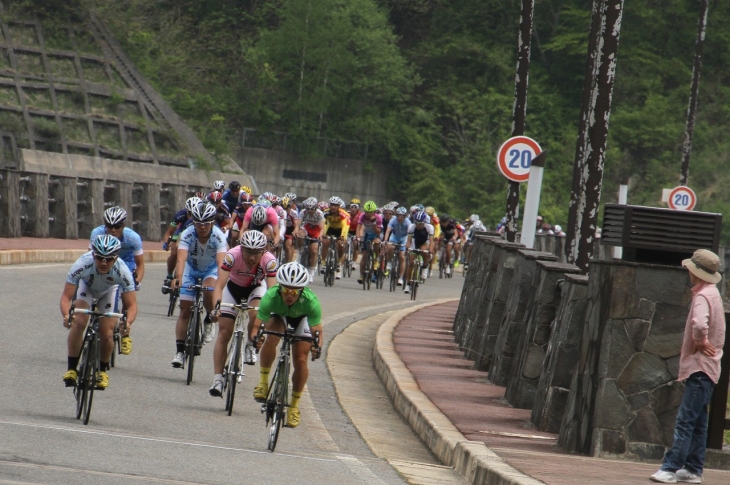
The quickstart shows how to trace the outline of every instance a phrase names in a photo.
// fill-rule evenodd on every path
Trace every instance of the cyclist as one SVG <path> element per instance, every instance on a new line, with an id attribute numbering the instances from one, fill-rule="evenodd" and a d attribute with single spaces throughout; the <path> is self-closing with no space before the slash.
<path id="1" fill-rule="evenodd" d="M 213 191 L 218 192 L 222 194 L 225 188 L 225 182 L 222 180 L 217 180 L 216 182 L 215 180 L 213 187 Z"/>
<path id="2" fill-rule="evenodd" d="M 397 286 L 403 286 L 403 277 L 405 270 L 405 251 L 408 233 L 408 229 L 412 222 L 407 218 L 408 210 L 404 207 L 399 207 L 395 212 L 396 215 L 389 222 L 385 233 L 386 249 L 387 272 L 392 271 L 392 258 L 396 243 L 400 244 L 399 255 L 400 262 Z"/>
<path id="3" fill-rule="evenodd" d="M 424 209 L 429 218 L 428 224 L 429 222 L 434 228 L 434 240 L 438 242 L 440 237 L 441 231 L 441 227 L 440 220 L 433 207 L 429 206 Z M 436 252 L 439 248 L 438 249 L 438 244 L 434 244 L 434 252 L 432 253 L 430 263 L 428 269 L 428 277 L 432 276 L 432 268 L 435 260 Z"/>
<path id="4" fill-rule="evenodd" d="M 239 182 L 234 180 L 229 183 L 229 188 L 222 195 L 223 201 L 229 209 L 235 209 L 240 203 L 240 198 L 242 193 L 241 186 Z"/>
<path id="5" fill-rule="evenodd" d="M 350 224 L 349 228 L 348 237 L 352 238 L 356 238 L 357 234 L 357 230 L 359 223 L 359 219 L 362 213 L 360 209 L 360 200 L 356 198 L 352 198 L 348 208 L 348 212 L 350 216 Z M 358 248 L 356 244 L 353 245 L 352 264 L 352 268 L 354 271 L 355 263 L 358 257 Z"/>
<path id="6" fill-rule="evenodd" d="M 162 293 L 167 295 L 171 283 L 177 262 L 177 243 L 182 232 L 193 223 L 192 216 L 192 208 L 199 204 L 204 199 L 194 196 L 187 199 L 184 209 L 176 213 L 163 239 L 163 250 L 170 250 L 170 255 L 167 259 L 167 275 L 162 288 Z"/>
<path id="7" fill-rule="evenodd" d="M 273 287 L 276 283 L 277 261 L 271 253 L 266 251 L 268 239 L 261 231 L 249 230 L 242 234 L 240 245 L 226 252 L 220 270 L 212 300 L 227 303 L 240 303 L 245 301 L 250 306 L 256 306 L 269 287 Z M 221 309 L 218 321 L 219 331 L 214 350 L 214 382 L 209 391 L 212 396 L 222 396 L 223 380 L 222 372 L 226 361 L 228 345 L 231 339 L 238 310 L 226 307 Z M 256 361 L 254 343 L 248 340 L 244 349 L 244 363 L 254 365 Z M 247 338 L 253 331 L 256 312 L 252 310 L 248 312 L 250 317 L 246 334 Z"/>
<path id="8" fill-rule="evenodd" d="M 333 236 L 338 238 L 337 243 L 338 261 L 336 271 L 336 279 L 340 279 L 342 275 L 341 265 L 343 264 L 345 247 L 344 242 L 349 230 L 350 222 L 349 214 L 343 209 L 344 201 L 336 196 L 329 198 L 329 206 L 325 216 L 325 220 L 326 236 Z M 327 254 L 329 247 L 329 238 L 324 238 L 322 242 L 323 250 L 323 254 Z"/>
<path id="9" fill-rule="evenodd" d="M 459 248 L 460 238 L 457 229 L 458 223 L 455 218 L 451 218 L 444 214 L 441 224 L 441 234 L 439 238 L 439 243 L 444 246 L 444 251 L 445 273 L 450 275 L 451 251 L 453 248 L 455 255 L 455 261 L 458 260 L 459 254 Z"/>
<path id="10" fill-rule="evenodd" d="M 275 209 L 271 207 L 268 200 L 260 198 L 259 203 L 253 206 L 246 212 L 241 225 L 241 233 L 250 229 L 257 230 L 264 233 L 270 241 L 271 248 L 278 246 L 280 240 L 279 223 L 280 225 L 279 217 Z"/>
<path id="11" fill-rule="evenodd" d="M 93 249 L 91 244 L 97 236 L 104 234 L 108 234 L 117 238 L 121 244 L 121 249 L 119 253 L 119 257 L 127 266 L 132 273 L 135 287 L 138 291 L 145 272 L 145 268 L 141 236 L 133 230 L 125 226 L 126 224 L 127 213 L 123 208 L 115 206 L 107 209 L 104 213 L 104 225 L 95 228 L 91 233 L 89 250 Z M 128 329 L 121 329 L 121 353 L 128 356 L 132 350 L 132 340 L 128 333 Z"/>
<path id="12" fill-rule="evenodd" d="M 289 198 L 286 195 L 282 200 L 281 205 L 285 212 L 285 223 L 284 244 L 285 258 L 286 262 L 292 262 L 296 257 L 293 238 L 294 234 L 294 229 L 299 219 L 298 212 Z"/>
<path id="13" fill-rule="evenodd" d="M 214 191 L 209 194 L 207 200 L 216 208 L 215 225 L 226 235 L 231 226 L 232 221 L 229 208 L 223 201 L 221 192 L 217 191 Z"/>
<path id="14" fill-rule="evenodd" d="M 425 250 L 430 253 L 423 255 L 425 267 L 429 265 L 430 256 L 433 252 L 434 246 L 434 240 L 433 238 L 434 230 L 432 225 L 428 223 L 428 216 L 425 212 L 419 210 L 413 217 L 413 222 L 408 229 L 408 233 L 407 246 L 411 249 L 416 249 Z M 409 256 L 409 268 L 413 265 L 415 260 L 416 254 L 411 252 Z M 425 280 L 427 269 L 423 268 L 421 278 Z M 410 293 L 410 283 L 404 289 L 404 293 Z"/>
<path id="15" fill-rule="evenodd" d="M 276 195 L 272 194 L 270 200 L 272 207 L 276 212 L 279 218 L 278 233 L 279 231 L 279 241 L 281 242 L 284 240 L 287 229 L 287 214 L 286 210 L 282 207 L 282 198 Z M 272 250 L 279 248 L 277 247 L 272 247 Z"/>
<path id="16" fill-rule="evenodd" d="M 309 266 L 310 282 L 314 280 L 318 259 L 318 251 L 322 233 L 325 226 L 324 214 L 317 207 L 317 199 L 311 196 L 302 203 L 303 208 L 299 215 L 298 225 L 295 228 L 295 234 L 299 237 L 308 237 L 313 240 L 309 242 L 308 246 L 309 258 Z"/>
<path id="17" fill-rule="evenodd" d="M 215 286 L 219 268 L 223 262 L 227 248 L 223 232 L 214 225 L 216 214 L 216 208 L 208 202 L 202 202 L 193 208 L 193 225 L 184 231 L 181 236 L 178 251 L 178 259 L 175 278 L 172 283 L 173 290 L 180 287 L 180 313 L 176 325 L 176 354 L 172 361 L 172 366 L 178 368 L 183 366 L 185 344 L 188 322 L 195 292 L 187 287 L 197 284 L 197 280 L 201 278 L 203 286 Z M 204 342 L 210 342 L 213 338 L 213 326 L 209 315 L 213 308 L 213 296 L 211 292 L 204 292 L 204 306 L 208 314 L 204 319 L 205 331 Z"/>
<path id="18" fill-rule="evenodd" d="M 379 254 L 382 230 L 382 215 L 376 214 L 377 206 L 374 201 L 368 201 L 363 206 L 364 212 L 360 217 L 357 232 L 358 239 L 362 241 L 364 246 L 367 242 L 372 241 L 372 249 L 373 254 Z M 357 282 L 362 285 L 365 269 L 361 264 L 360 271 L 361 276 Z M 374 259 L 374 269 L 377 270 L 377 258 Z"/>
<path id="19" fill-rule="evenodd" d="M 91 243 L 91 251 L 81 256 L 72 266 L 67 276 L 60 302 L 60 309 L 63 316 L 63 326 L 70 329 L 67 340 L 68 358 L 68 367 L 63 379 L 67 387 L 75 386 L 78 375 L 77 368 L 89 315 L 75 314 L 73 321 L 69 326 L 69 315 L 72 301 L 76 308 L 86 309 L 91 308 L 93 300 L 97 299 L 97 308 L 104 312 L 117 311 L 118 294 L 121 286 L 121 299 L 127 313 L 126 325 L 127 329 L 134 323 L 137 313 L 135 286 L 131 271 L 118 257 L 122 247 L 121 242 L 113 235 L 103 234 L 96 237 Z M 117 318 L 102 318 L 99 322 L 100 356 L 100 367 L 96 385 L 98 389 L 103 390 L 108 386 L 108 377 L 107 373 L 114 345 L 113 340 L 113 331 L 117 324 Z"/>
<path id="20" fill-rule="evenodd" d="M 286 326 L 294 329 L 293 336 L 313 337 L 314 332 L 319 331 L 319 339 L 318 344 L 321 349 L 323 339 L 320 304 L 317 297 L 307 286 L 309 279 L 309 271 L 297 262 L 283 264 L 277 272 L 276 277 L 278 284 L 269 289 L 260 301 L 258 314 L 254 324 L 254 330 L 259 328 L 261 322 L 265 322 L 267 330 L 284 333 Z M 300 424 L 300 413 L 298 405 L 308 378 L 308 354 L 315 349 L 309 342 L 301 341 L 292 344 L 292 359 L 294 370 L 292 377 L 292 393 L 287 416 L 287 426 L 294 428 Z M 259 402 L 264 402 L 268 392 L 268 377 L 276 356 L 276 349 L 280 338 L 268 334 L 260 350 L 260 382 L 253 391 L 254 399 Z M 253 332 L 248 336 L 252 341 L 255 336 Z"/>
<path id="21" fill-rule="evenodd" d="M 247 211 L 253 206 L 253 197 L 249 194 L 243 191 L 240 195 L 240 204 L 235 209 L 233 215 L 232 213 L 233 222 L 230 233 L 230 246 L 233 247 L 238 244 L 240 234 L 240 230 L 243 224 L 243 220 Z"/>

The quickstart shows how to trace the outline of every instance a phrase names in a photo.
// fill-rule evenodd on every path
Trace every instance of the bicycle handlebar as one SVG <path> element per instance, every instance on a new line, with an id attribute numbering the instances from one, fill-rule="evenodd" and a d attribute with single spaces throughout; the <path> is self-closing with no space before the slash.
<path id="1" fill-rule="evenodd" d="M 90 315 L 94 317 L 103 318 L 121 318 L 126 321 L 127 316 L 126 311 L 124 313 L 108 312 L 100 312 L 94 311 L 90 309 L 84 309 L 82 308 L 76 309 L 74 305 L 72 305 L 69 312 L 68 322 L 69 326 L 72 324 L 73 318 L 75 313 L 86 314 Z"/>
<path id="2" fill-rule="evenodd" d="M 293 334 L 294 330 L 287 327 L 283 333 L 265 329 L 265 324 L 263 321 L 260 326 L 254 341 L 258 348 L 258 343 L 262 341 L 265 335 L 272 335 L 281 338 L 289 338 L 293 341 L 307 341 L 312 343 L 314 352 L 312 352 L 312 361 L 313 361 L 321 357 L 321 348 L 319 345 L 319 337 L 320 333 L 319 331 L 315 331 L 314 335 L 310 337 L 300 336 L 294 337 Z"/>
<path id="3" fill-rule="evenodd" d="M 222 302 L 218 300 L 214 309 L 215 312 L 219 311 L 221 307 L 236 309 L 240 311 L 253 310 L 258 310 L 258 307 L 253 307 L 246 305 L 248 304 L 240 303 L 235 304 Z"/>

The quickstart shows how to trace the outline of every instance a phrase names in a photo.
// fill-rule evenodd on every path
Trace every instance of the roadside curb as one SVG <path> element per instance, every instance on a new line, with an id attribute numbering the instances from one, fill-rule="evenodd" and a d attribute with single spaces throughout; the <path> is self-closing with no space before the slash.
<path id="1" fill-rule="evenodd" d="M 382 324 L 377 333 L 373 353 L 375 367 L 393 401 L 395 407 L 415 432 L 444 465 L 451 466 L 470 483 L 476 485 L 544 485 L 544 483 L 520 472 L 507 463 L 483 443 L 467 440 L 463 435 L 420 389 L 413 377 L 396 352 L 393 341 L 393 334 L 398 323 L 408 315 L 426 307 L 455 301 L 459 299 L 445 299 L 411 307 L 397 312 Z"/>
<path id="2" fill-rule="evenodd" d="M 0 250 L 0 266 L 20 264 L 62 263 L 73 263 L 88 250 L 80 249 L 70 249 L 68 250 Z M 145 261 L 150 263 L 166 261 L 170 253 L 160 250 L 151 250 L 144 253 Z"/>

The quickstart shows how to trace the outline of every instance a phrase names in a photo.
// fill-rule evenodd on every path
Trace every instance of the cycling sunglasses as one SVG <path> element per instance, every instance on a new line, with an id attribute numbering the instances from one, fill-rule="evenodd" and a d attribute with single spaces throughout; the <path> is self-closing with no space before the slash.
<path id="1" fill-rule="evenodd" d="M 124 224 L 122 223 L 118 224 L 105 224 L 105 227 L 111 229 L 120 229 L 124 227 Z"/>
<path id="2" fill-rule="evenodd" d="M 294 296 L 298 295 L 302 292 L 302 288 L 289 288 L 284 286 L 280 286 L 281 291 L 283 295 L 287 295 Z"/>
<path id="3" fill-rule="evenodd" d="M 98 261 L 103 263 L 112 262 L 116 260 L 117 256 L 111 256 L 105 257 L 100 255 L 94 254 L 94 258 Z"/>

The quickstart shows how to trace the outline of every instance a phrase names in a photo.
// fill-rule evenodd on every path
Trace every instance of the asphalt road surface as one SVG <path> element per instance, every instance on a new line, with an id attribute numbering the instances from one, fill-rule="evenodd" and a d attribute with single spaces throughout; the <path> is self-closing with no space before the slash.
<path id="1" fill-rule="evenodd" d="M 245 366 L 246 376 L 237 388 L 233 416 L 226 416 L 223 399 L 211 397 L 207 391 L 212 383 L 212 344 L 206 345 L 195 365 L 195 378 L 190 386 L 185 385 L 185 371 L 170 366 L 174 351 L 174 318 L 166 317 L 167 297 L 159 293 L 165 266 L 150 263 L 138 299 L 140 311 L 132 330 L 133 354 L 117 357 L 117 365 L 110 373 L 110 386 L 103 392 L 95 391 L 90 422 L 86 427 L 75 416 L 75 402 L 71 389 L 64 387 L 61 378 L 66 369 L 66 330 L 62 325 L 58 303 L 70 263 L 0 267 L 0 323 L 0 484 L 134 484 L 138 483 L 205 484 L 257 483 L 274 484 L 394 484 L 405 483 L 389 464 L 372 453 L 338 403 L 327 367 L 323 361 L 310 362 L 309 392 L 301 399 L 302 423 L 297 429 L 282 428 L 275 454 L 267 451 L 268 432 L 259 405 L 252 400 L 252 390 L 258 379 L 258 367 Z M 320 278 L 311 285 L 323 306 L 324 332 L 327 343 L 349 324 L 375 314 L 412 305 L 406 294 L 374 289 L 363 291 L 353 278 L 336 281 L 334 288 L 325 288 Z M 420 288 L 417 303 L 435 299 L 459 296 L 464 279 L 458 272 L 452 280 L 432 278 Z"/>

